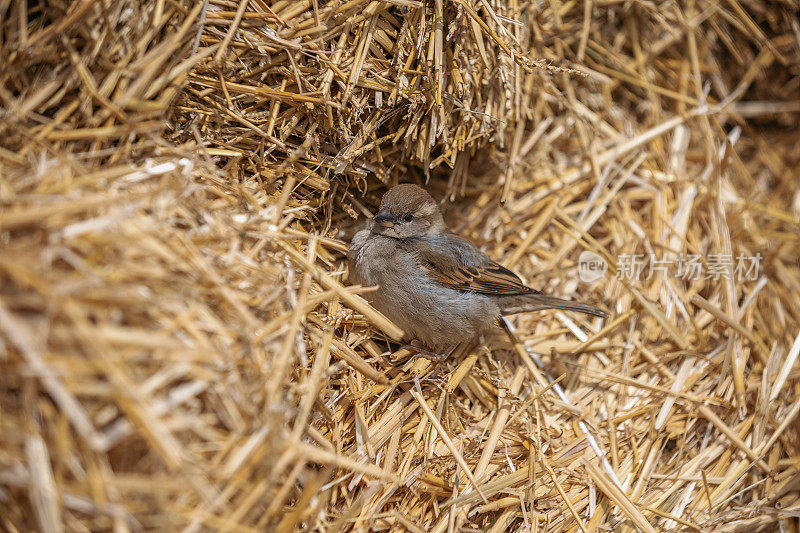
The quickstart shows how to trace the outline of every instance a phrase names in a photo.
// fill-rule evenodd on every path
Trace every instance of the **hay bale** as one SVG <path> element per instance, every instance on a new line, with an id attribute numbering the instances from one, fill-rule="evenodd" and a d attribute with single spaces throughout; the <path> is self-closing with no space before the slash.
<path id="1" fill-rule="evenodd" d="M 323 529 L 552 531 L 699 529 L 733 531 L 797 527 L 800 388 L 800 310 L 800 270 L 797 123 L 800 64 L 796 2 L 529 2 L 482 0 L 103 2 L 0 2 L 0 176 L 0 524 L 13 530 L 264 530 Z M 484 348 L 465 346 L 440 366 L 412 359 L 389 342 L 398 332 L 344 283 L 343 255 L 348 237 L 390 184 L 423 180 L 444 203 L 448 224 L 546 292 L 604 303 L 615 313 L 604 325 L 557 313 L 518 316 Z M 588 283 L 578 276 L 578 257 L 589 250 L 610 265 L 605 277 Z M 750 280 L 718 270 L 760 253 L 759 271 Z M 696 255 L 705 275 L 693 280 L 662 268 Z M 634 254 L 658 258 L 641 266 L 655 275 L 628 276 Z"/>

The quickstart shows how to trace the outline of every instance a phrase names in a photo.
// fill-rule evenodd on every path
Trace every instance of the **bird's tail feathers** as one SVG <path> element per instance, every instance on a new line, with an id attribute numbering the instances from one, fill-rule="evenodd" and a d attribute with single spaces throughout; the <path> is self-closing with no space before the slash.
<path id="1" fill-rule="evenodd" d="M 556 309 L 581 312 L 587 314 L 604 318 L 608 317 L 608 313 L 593 305 L 577 302 L 540 294 L 531 294 L 522 296 L 504 297 L 500 306 L 502 315 L 508 315 L 526 312 L 537 311 L 547 309 Z"/>

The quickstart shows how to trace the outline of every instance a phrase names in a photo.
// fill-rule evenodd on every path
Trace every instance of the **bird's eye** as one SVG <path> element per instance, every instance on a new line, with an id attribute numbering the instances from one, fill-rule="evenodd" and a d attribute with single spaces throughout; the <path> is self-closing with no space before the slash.
<path id="1" fill-rule="evenodd" d="M 403 218 L 403 219 L 405 222 L 409 222 L 413 220 L 414 219 L 414 215 L 412 214 L 406 214 Z"/>

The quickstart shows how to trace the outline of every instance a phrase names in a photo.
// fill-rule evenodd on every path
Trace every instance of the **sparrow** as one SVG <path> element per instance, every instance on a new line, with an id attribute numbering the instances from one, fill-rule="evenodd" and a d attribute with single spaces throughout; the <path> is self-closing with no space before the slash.
<path id="1" fill-rule="evenodd" d="M 409 339 L 413 339 L 417 344 L 405 346 L 423 357 L 434 360 L 444 359 L 462 342 L 473 341 L 496 326 L 501 316 L 546 309 L 563 309 L 606 318 L 607 313 L 592 305 L 562 299 L 546 295 L 525 285 L 516 274 L 491 259 L 468 240 L 447 231 L 438 204 L 423 188 L 412 184 L 400 184 L 387 191 L 383 197 L 378 211 L 362 230 L 354 234 L 347 256 L 350 283 L 365 286 L 377 286 L 377 290 L 364 294 L 371 305 L 403 329 Z"/>

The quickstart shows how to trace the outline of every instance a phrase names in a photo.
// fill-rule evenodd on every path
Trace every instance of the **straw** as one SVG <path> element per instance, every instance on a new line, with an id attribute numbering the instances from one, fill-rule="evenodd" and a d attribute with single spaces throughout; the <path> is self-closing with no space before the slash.
<path id="1" fill-rule="evenodd" d="M 342 531 L 596 531 L 797 529 L 800 393 L 800 200 L 798 181 L 798 0 L 520 2 L 515 0 L 149 0 L 41 2 L 0 0 L 0 505 L 1 527 L 14 531 Z M 377 287 L 351 286 L 345 259 L 349 243 L 392 185 L 420 183 L 440 202 L 447 225 L 543 293 L 598 305 L 611 313 L 607 320 L 548 310 L 510 317 L 436 364 L 400 349 L 408 333 L 368 303 Z M 587 278 L 587 257 L 608 268 Z"/>

